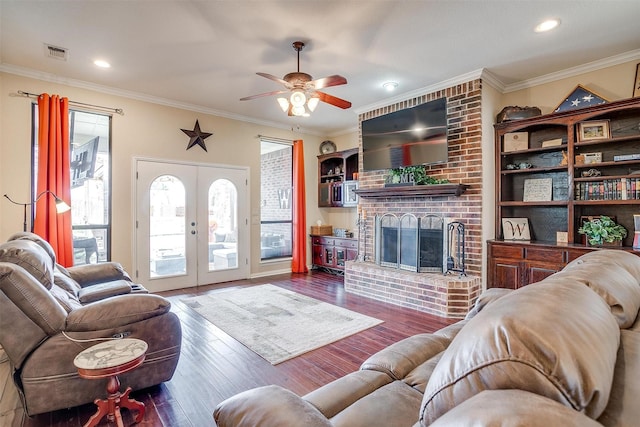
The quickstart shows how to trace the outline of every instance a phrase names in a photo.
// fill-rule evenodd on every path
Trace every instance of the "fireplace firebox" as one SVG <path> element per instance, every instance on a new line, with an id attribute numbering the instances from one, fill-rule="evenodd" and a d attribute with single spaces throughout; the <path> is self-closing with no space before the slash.
<path id="1" fill-rule="evenodd" d="M 443 273 L 447 272 L 448 243 L 445 217 L 430 214 L 420 217 L 409 213 L 399 216 L 392 213 L 376 216 L 375 223 L 375 263 L 381 266 L 396 268 L 409 271 L 422 272 L 438 272 Z"/>

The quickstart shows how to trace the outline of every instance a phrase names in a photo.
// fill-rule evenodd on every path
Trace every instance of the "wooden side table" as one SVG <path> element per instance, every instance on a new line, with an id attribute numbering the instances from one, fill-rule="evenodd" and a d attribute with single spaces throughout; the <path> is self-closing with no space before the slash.
<path id="1" fill-rule="evenodd" d="M 98 406 L 98 410 L 87 422 L 83 427 L 95 427 L 105 415 L 110 422 L 115 422 L 118 427 L 124 427 L 120 411 L 121 407 L 139 411 L 134 421 L 139 424 L 144 417 L 145 409 L 144 403 L 128 398 L 132 388 L 128 387 L 124 393 L 120 393 L 120 383 L 117 376 L 136 368 L 143 363 L 148 347 L 147 343 L 138 339 L 127 338 L 123 339 L 106 341 L 88 348 L 81 352 L 75 357 L 74 364 L 78 370 L 79 376 L 86 379 L 97 379 L 108 378 L 107 387 L 108 394 L 107 399 L 97 399 L 93 402 Z"/>

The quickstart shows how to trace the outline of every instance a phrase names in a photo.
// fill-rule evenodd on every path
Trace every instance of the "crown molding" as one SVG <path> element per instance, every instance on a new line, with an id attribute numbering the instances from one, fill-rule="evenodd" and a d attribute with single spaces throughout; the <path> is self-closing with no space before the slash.
<path id="1" fill-rule="evenodd" d="M 291 126 L 286 125 L 279 123 L 261 120 L 246 116 L 239 115 L 194 104 L 184 103 L 177 101 L 126 90 L 118 89 L 111 87 L 74 79 L 8 64 L 0 64 L 0 72 L 3 72 L 42 81 L 74 87 L 125 98 L 189 111 L 196 112 L 258 125 L 287 130 L 291 130 Z M 299 128 L 298 131 L 302 133 L 318 136 L 324 136 L 322 134 L 305 129 Z"/>
<path id="2" fill-rule="evenodd" d="M 590 72 L 632 61 L 640 59 L 640 48 L 632 51 L 627 52 L 591 62 L 556 72 L 504 86 L 502 93 L 507 93 L 529 88 L 548 83 Z"/>

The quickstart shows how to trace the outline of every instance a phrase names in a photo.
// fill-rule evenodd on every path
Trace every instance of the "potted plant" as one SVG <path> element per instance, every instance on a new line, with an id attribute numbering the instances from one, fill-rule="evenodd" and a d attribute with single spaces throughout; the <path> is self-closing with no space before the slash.
<path id="1" fill-rule="evenodd" d="M 387 183 L 392 185 L 402 183 L 405 185 L 418 185 L 441 184 L 450 182 L 446 179 L 438 179 L 428 175 L 427 174 L 424 166 L 407 166 L 405 167 L 394 168 L 388 170 Z"/>
<path id="2" fill-rule="evenodd" d="M 627 230 L 621 225 L 616 223 L 609 217 L 603 215 L 597 218 L 584 222 L 582 226 L 578 229 L 578 233 L 585 235 L 589 244 L 593 246 L 612 245 L 618 246 L 622 244 L 622 240 L 627 236 Z"/>

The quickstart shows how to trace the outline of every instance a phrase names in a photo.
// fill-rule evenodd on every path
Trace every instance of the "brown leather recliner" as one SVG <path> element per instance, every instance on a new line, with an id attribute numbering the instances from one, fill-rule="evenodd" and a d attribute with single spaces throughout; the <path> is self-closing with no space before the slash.
<path id="1" fill-rule="evenodd" d="M 179 359 L 181 343 L 181 327 L 178 317 L 170 311 L 170 302 L 161 296 L 148 294 L 143 287 L 133 284 L 118 262 L 74 267 L 65 269 L 55 263 L 55 254 L 48 243 L 32 233 L 19 233 L 0 246 L 0 342 L 10 360 L 14 381 L 20 393 L 27 414 L 32 415 L 88 403 L 106 394 L 106 380 L 87 380 L 78 376 L 73 360 L 78 353 L 106 338 L 130 337 L 143 340 L 149 345 L 144 363 L 134 370 L 119 377 L 124 387 L 129 386 L 136 390 L 155 385 L 171 379 Z"/>

